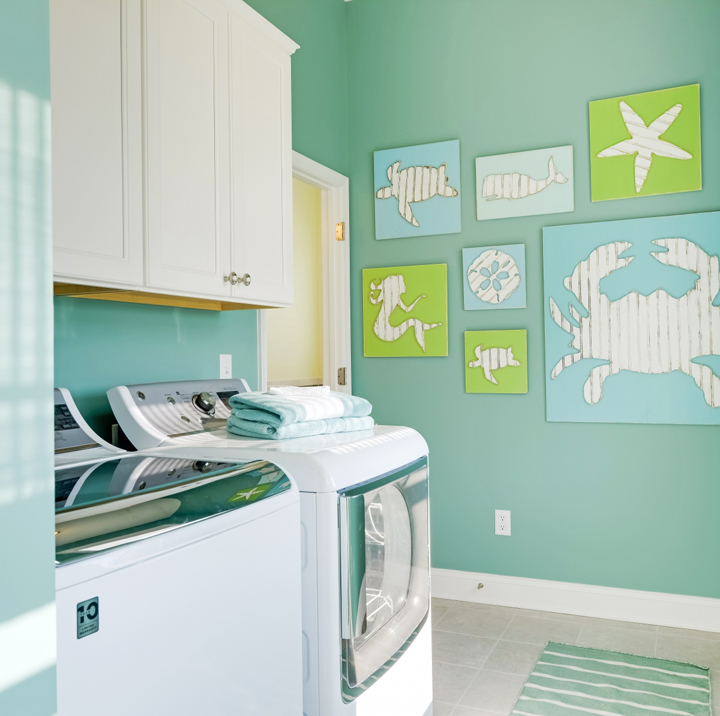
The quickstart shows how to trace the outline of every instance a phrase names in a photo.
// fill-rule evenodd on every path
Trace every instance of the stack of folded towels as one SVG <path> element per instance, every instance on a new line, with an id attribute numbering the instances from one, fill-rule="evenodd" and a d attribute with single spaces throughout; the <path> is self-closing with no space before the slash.
<path id="1" fill-rule="evenodd" d="M 247 437 L 274 439 L 284 439 L 306 437 L 325 434 L 365 430 L 372 428 L 375 422 L 370 415 L 372 406 L 366 399 L 331 391 L 328 386 L 307 388 L 275 387 L 267 393 L 253 392 L 235 395 L 230 398 L 231 414 L 227 422 L 227 428 L 230 432 Z"/>

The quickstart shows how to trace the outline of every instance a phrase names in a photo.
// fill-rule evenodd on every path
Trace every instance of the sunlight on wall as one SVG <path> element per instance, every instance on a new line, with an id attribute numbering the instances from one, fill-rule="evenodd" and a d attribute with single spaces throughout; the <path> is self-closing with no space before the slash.
<path id="1" fill-rule="evenodd" d="M 53 504 L 52 309 L 50 142 L 50 102 L 0 81 L 0 333 L 0 468 L 0 572 L 3 586 L 0 590 L 0 713 L 49 714 L 54 711 L 54 668 L 56 653 L 54 586 Z"/>

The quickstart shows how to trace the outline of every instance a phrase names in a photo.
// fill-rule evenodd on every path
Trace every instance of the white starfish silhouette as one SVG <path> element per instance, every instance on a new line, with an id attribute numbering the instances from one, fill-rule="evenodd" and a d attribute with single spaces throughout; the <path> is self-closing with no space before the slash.
<path id="1" fill-rule="evenodd" d="M 621 101 L 619 106 L 626 126 L 631 135 L 631 139 L 622 141 L 598 153 L 598 158 L 637 154 L 635 161 L 635 184 L 636 192 L 640 192 L 643 186 L 652 162 L 653 154 L 664 157 L 679 159 L 691 159 L 692 155 L 679 147 L 659 138 L 671 125 L 682 109 L 682 104 L 677 104 L 665 112 L 648 126 L 630 106 Z"/>

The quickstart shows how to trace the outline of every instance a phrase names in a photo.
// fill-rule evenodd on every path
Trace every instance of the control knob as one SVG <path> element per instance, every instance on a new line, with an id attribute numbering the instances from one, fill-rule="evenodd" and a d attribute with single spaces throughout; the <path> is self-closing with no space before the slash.
<path id="1" fill-rule="evenodd" d="M 193 396 L 192 401 L 195 407 L 200 411 L 206 414 L 210 415 L 215 412 L 216 401 L 216 397 L 212 394 L 208 392 L 202 392 Z"/>

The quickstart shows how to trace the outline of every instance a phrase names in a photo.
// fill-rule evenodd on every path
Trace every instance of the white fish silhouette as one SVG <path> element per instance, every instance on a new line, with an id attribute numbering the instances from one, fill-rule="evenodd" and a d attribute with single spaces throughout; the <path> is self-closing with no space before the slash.
<path id="1" fill-rule="evenodd" d="M 509 366 L 516 366 L 522 365 L 514 358 L 512 347 L 504 348 L 491 348 L 484 350 L 481 344 L 475 348 L 475 354 L 478 359 L 467 364 L 472 368 L 479 367 L 483 368 L 486 379 L 497 385 L 497 381 L 491 371 Z"/>
<path id="2" fill-rule="evenodd" d="M 564 184 L 569 180 L 555 169 L 553 157 L 550 157 L 548 169 L 549 175 L 545 180 L 535 180 L 527 175 L 517 173 L 507 174 L 495 174 L 486 176 L 483 182 L 483 189 L 482 196 L 488 201 L 500 199 L 522 199 L 540 192 L 553 183 Z"/>
<path id="3" fill-rule="evenodd" d="M 391 165 L 386 172 L 392 186 L 381 188 L 376 194 L 377 199 L 386 199 L 397 196 L 399 212 L 404 219 L 414 226 L 419 227 L 419 223 L 413 215 L 410 204 L 425 201 L 435 196 L 451 198 L 458 195 L 458 191 L 447 184 L 446 163 L 438 167 L 421 166 L 409 167 L 399 171 L 401 160 Z"/>

